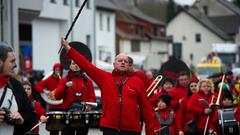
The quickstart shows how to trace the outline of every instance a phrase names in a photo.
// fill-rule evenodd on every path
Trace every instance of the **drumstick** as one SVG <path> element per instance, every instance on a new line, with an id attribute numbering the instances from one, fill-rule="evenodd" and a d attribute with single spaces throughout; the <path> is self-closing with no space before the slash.
<path id="1" fill-rule="evenodd" d="M 34 127 L 29 130 L 31 131 L 37 127 L 43 122 L 39 121 Z M 49 117 L 50 116 L 47 116 L 47 120 Z"/>
<path id="2" fill-rule="evenodd" d="M 80 14 L 84 6 L 86 5 L 87 1 L 88 0 L 85 0 L 81 6 L 79 10 L 79 11 L 75 17 L 73 22 L 72 22 L 71 26 L 68 31 L 64 39 L 67 40 L 68 37 L 72 29 Z M 61 46 L 58 52 L 58 54 L 62 51 L 63 47 L 64 46 Z"/>

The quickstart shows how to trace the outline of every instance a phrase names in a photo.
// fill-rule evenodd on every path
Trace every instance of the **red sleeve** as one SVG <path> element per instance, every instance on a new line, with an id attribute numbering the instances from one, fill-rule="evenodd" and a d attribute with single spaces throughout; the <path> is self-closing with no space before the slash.
<path id="1" fill-rule="evenodd" d="M 199 116 L 204 114 L 204 109 L 207 107 L 203 107 L 203 106 L 199 104 L 198 98 L 199 99 L 197 94 L 195 94 L 191 96 L 187 104 L 187 111 L 190 112 L 196 116 Z"/>
<path id="2" fill-rule="evenodd" d="M 46 112 L 44 108 L 41 106 L 40 102 L 37 101 L 34 106 L 34 110 L 39 117 L 44 115 L 45 116 L 46 116 Z"/>
<path id="3" fill-rule="evenodd" d="M 238 121 L 240 121 L 240 105 L 239 103 L 235 113 L 235 119 Z"/>
<path id="4" fill-rule="evenodd" d="M 213 129 L 212 130 L 217 132 L 218 131 L 217 128 L 218 122 L 219 120 L 218 115 L 218 111 L 216 110 L 217 111 L 213 112 L 210 118 L 209 123 L 209 129 Z"/>
<path id="5" fill-rule="evenodd" d="M 148 100 L 146 95 L 143 90 L 140 90 L 139 91 L 140 100 L 139 98 L 140 105 L 141 115 L 143 118 L 145 124 L 146 134 L 149 135 L 154 135 L 154 131 L 160 129 L 161 126 L 157 120 L 157 118 L 149 101 Z M 138 85 L 143 87 L 142 88 L 142 89 L 145 87 L 142 85 Z"/>
<path id="6" fill-rule="evenodd" d="M 177 109 L 179 106 L 179 101 L 177 100 L 180 100 L 176 98 L 177 96 L 176 95 L 178 94 L 176 88 L 172 89 L 169 93 L 169 94 L 172 98 L 170 108 L 173 108 L 174 110 L 178 110 Z"/>
<path id="7" fill-rule="evenodd" d="M 106 74 L 106 71 L 100 69 L 95 66 L 91 63 L 83 56 L 73 48 L 71 48 L 67 53 L 67 55 L 75 61 L 81 69 L 83 69 L 91 79 L 95 81 L 98 84 L 99 88 L 101 84 L 105 84 L 104 79 L 102 79 L 102 75 L 103 77 L 105 72 Z"/>
<path id="8" fill-rule="evenodd" d="M 187 99 L 185 97 L 184 99 L 181 103 L 179 108 L 176 113 L 176 117 L 177 115 L 176 120 L 176 124 L 175 125 L 177 134 L 179 131 L 184 131 L 184 118 L 186 114 Z"/>
<path id="9" fill-rule="evenodd" d="M 95 96 L 93 84 L 91 80 L 89 78 L 88 80 L 88 102 L 96 102 L 96 96 Z"/>
<path id="10" fill-rule="evenodd" d="M 55 98 L 58 100 L 62 99 L 66 94 L 66 86 L 67 78 L 65 77 L 61 79 L 56 89 L 55 94 Z"/>
<path id="11" fill-rule="evenodd" d="M 42 80 L 39 82 L 35 84 L 35 88 L 38 92 L 43 93 L 44 88 L 48 87 L 47 86 L 47 82 L 48 78 L 44 80 Z"/>

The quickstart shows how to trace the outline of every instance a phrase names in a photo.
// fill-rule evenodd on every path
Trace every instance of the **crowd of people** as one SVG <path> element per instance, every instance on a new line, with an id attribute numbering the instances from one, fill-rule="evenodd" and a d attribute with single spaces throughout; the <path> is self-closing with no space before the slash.
<path id="1" fill-rule="evenodd" d="M 102 114 L 100 124 L 100 128 L 104 135 L 140 135 L 145 126 L 146 135 L 187 135 L 224 134 L 234 134 L 239 133 L 238 128 L 234 129 L 235 123 L 240 120 L 240 105 L 238 105 L 240 90 L 240 83 L 237 78 L 232 74 L 219 74 L 206 79 L 198 78 L 191 72 L 183 71 L 178 73 L 175 79 L 162 75 L 160 81 L 156 82 L 154 73 L 134 69 L 134 62 L 132 58 L 125 54 L 118 54 L 113 62 L 114 69 L 111 73 L 98 68 L 90 62 L 82 55 L 69 45 L 68 41 L 62 38 L 61 43 L 66 50 L 66 54 L 71 61 L 67 75 L 63 77 L 63 70 L 60 63 L 53 64 L 53 73 L 42 80 L 33 84 L 27 79 L 17 78 L 14 69 L 16 66 L 16 59 L 13 50 L 6 43 L 0 42 L 0 135 L 24 135 L 30 132 L 35 134 L 39 134 L 39 128 L 34 126 L 49 121 L 48 112 L 53 112 L 58 111 L 63 112 L 70 111 L 92 111 L 92 105 L 84 105 L 84 109 L 78 108 L 81 102 L 96 102 L 96 97 L 94 93 L 93 81 L 97 84 L 101 91 L 102 107 Z M 86 124 L 81 127 L 73 127 L 67 124 L 62 130 L 54 130 L 50 131 L 50 135 L 88 135 L 89 125 Z M 62 103 L 56 105 L 48 103 L 46 107 L 33 96 L 33 91 L 46 94 L 49 99 L 54 100 L 62 100 Z M 233 123 L 227 126 L 232 126 L 232 130 L 224 130 L 224 123 L 221 119 L 227 111 L 229 119 Z M 151 88 L 152 84 L 156 84 L 157 87 Z M 149 95 L 149 87 L 151 92 Z"/>

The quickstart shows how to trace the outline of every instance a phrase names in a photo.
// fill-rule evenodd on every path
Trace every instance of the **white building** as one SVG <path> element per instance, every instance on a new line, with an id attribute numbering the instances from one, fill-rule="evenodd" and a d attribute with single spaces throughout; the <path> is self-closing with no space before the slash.
<path id="1" fill-rule="evenodd" d="M 113 62 L 116 55 L 116 49 L 115 45 L 116 41 L 116 12 L 116 8 L 114 4 L 109 0 L 96 0 L 95 5 L 96 3 L 96 13 L 95 18 L 96 24 L 95 22 L 96 32 L 96 59 L 102 61 L 109 62 L 107 63 L 111 63 Z"/>
<path id="2" fill-rule="evenodd" d="M 83 4 L 83 0 L 20 0 L 3 0 L 4 10 L 3 12 L 4 16 L 0 18 L 3 19 L 3 23 L 0 27 L 4 29 L 1 35 L 4 35 L 2 40 L 13 44 L 17 55 L 17 57 L 19 52 L 20 61 L 19 65 L 22 66 L 23 63 L 24 65 L 23 56 L 24 55 L 21 51 L 22 47 L 28 47 L 30 51 L 28 55 L 32 56 L 32 68 L 36 70 L 43 70 L 47 73 L 52 70 L 52 66 L 54 62 L 59 62 L 59 56 L 58 51 L 60 47 L 60 37 L 65 37 L 65 36 L 81 6 Z M 84 43 L 91 49 L 94 59 L 95 45 L 95 36 L 94 32 L 95 28 L 95 9 L 94 4 L 95 0 L 88 0 L 88 1 L 81 13 L 72 30 L 68 38 L 69 41 L 79 41 Z"/>

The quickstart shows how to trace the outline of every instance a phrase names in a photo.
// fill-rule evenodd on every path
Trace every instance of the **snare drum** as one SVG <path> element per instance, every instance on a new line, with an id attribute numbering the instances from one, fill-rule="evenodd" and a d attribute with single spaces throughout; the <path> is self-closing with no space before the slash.
<path id="1" fill-rule="evenodd" d="M 100 120 L 102 115 L 101 111 L 90 111 L 89 114 L 90 118 L 90 122 L 89 123 L 90 127 L 98 127 L 100 123 Z"/>
<path id="2" fill-rule="evenodd" d="M 52 112 L 48 112 L 47 114 L 49 118 L 48 119 L 46 123 L 46 129 L 49 131 L 59 131 L 63 130 L 66 126 L 66 119 L 67 113 L 63 111 L 50 111 Z"/>
<path id="3" fill-rule="evenodd" d="M 220 127 L 220 131 L 221 135 L 240 135 L 239 128 L 239 122 L 237 122 L 234 116 L 235 112 L 235 109 L 231 108 L 232 109 L 219 109 L 218 112 L 219 121 Z"/>

